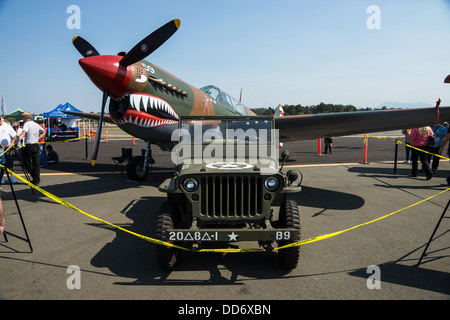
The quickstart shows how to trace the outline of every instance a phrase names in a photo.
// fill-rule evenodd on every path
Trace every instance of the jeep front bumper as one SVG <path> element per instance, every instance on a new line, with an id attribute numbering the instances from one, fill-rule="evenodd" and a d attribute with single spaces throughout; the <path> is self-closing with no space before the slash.
<path id="1" fill-rule="evenodd" d="M 299 241 L 299 230 L 292 228 L 275 228 L 273 229 L 199 229 L 195 230 L 189 229 L 170 229 L 166 230 L 164 239 L 165 241 L 186 242 L 226 242 L 249 241 Z"/>

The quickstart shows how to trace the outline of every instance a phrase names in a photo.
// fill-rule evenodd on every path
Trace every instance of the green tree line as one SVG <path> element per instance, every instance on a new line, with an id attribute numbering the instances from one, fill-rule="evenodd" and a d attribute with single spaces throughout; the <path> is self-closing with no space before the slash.
<path id="1" fill-rule="evenodd" d="M 372 108 L 365 108 L 357 109 L 354 105 L 331 104 L 327 104 L 322 102 L 317 105 L 308 106 L 296 105 L 284 105 L 283 107 L 285 115 L 298 115 L 307 114 L 330 113 L 344 112 L 365 111 L 372 111 Z M 252 108 L 251 110 L 258 115 L 272 115 L 275 110 L 267 108 Z M 375 110 L 387 110 L 386 106 Z"/>

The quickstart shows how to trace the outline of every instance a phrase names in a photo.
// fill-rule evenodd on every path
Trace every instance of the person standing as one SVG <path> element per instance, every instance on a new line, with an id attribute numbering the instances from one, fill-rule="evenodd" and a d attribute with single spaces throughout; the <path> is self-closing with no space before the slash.
<path id="1" fill-rule="evenodd" d="M 43 120 L 38 120 L 37 122 L 42 128 L 45 132 L 44 136 L 41 136 L 43 137 L 39 139 L 40 157 L 40 167 L 47 167 L 48 165 L 47 161 L 46 146 L 46 142 L 47 128 L 46 128 Z"/>
<path id="2" fill-rule="evenodd" d="M 446 123 L 440 124 L 438 124 L 433 130 L 435 138 L 435 144 L 431 146 L 429 146 L 429 152 L 433 154 L 427 154 L 427 160 L 431 166 L 431 170 L 433 174 L 437 171 L 439 164 L 440 157 L 436 156 L 439 154 L 440 156 L 440 147 L 442 142 L 448 131 L 448 123 L 444 122 Z"/>
<path id="3" fill-rule="evenodd" d="M 410 135 L 412 131 L 411 129 L 403 129 L 401 133 L 405 135 L 405 153 L 406 157 L 405 158 L 404 163 L 411 163 L 411 147 L 408 145 L 411 145 L 411 139 Z"/>
<path id="4" fill-rule="evenodd" d="M 0 197 L 0 235 L 2 235 L 5 229 L 5 222 L 3 206 L 2 200 Z"/>
<path id="5" fill-rule="evenodd" d="M 40 180 L 40 164 L 39 159 L 40 155 L 39 144 L 38 145 L 39 140 L 45 135 L 45 131 L 38 124 L 31 120 L 32 116 L 30 112 L 24 111 L 21 116 L 24 121 L 23 131 L 19 135 L 14 137 L 13 144 L 22 139 L 24 139 L 25 146 L 23 152 L 23 157 L 26 170 L 28 171 L 32 179 L 31 183 L 39 186 Z"/>
<path id="6" fill-rule="evenodd" d="M 450 140 L 450 129 L 445 136 L 440 146 L 439 153 L 439 154 L 443 154 L 442 153 L 445 147 Z M 447 184 L 449 187 L 450 185 L 450 175 L 446 178 Z M 450 157 L 450 146 L 447 151 L 447 155 L 449 159 Z"/>
<path id="7" fill-rule="evenodd" d="M 429 164 L 427 160 L 427 155 L 424 151 L 428 151 L 428 143 L 429 137 L 434 135 L 434 134 L 431 128 L 427 126 L 428 127 L 415 128 L 412 130 L 411 137 L 411 145 L 415 148 L 412 148 L 411 161 L 412 159 L 412 168 L 410 176 L 413 177 L 417 177 L 418 161 L 419 157 L 426 174 L 426 180 L 430 180 L 432 177 L 432 173 Z"/>
<path id="8" fill-rule="evenodd" d="M 0 190 L 2 185 L 4 181 L 3 175 L 4 177 L 5 168 L 12 170 L 14 166 L 13 161 L 13 157 L 8 153 L 10 152 L 4 153 L 12 144 L 12 140 L 16 136 L 16 132 L 9 123 L 8 123 L 0 116 L 0 154 L 4 154 L 0 158 L 0 163 L 3 167 L 0 168 Z M 15 183 L 17 182 L 14 176 L 11 174 L 11 182 Z"/>
<path id="9" fill-rule="evenodd" d="M 324 138 L 325 146 L 325 150 L 324 152 L 325 154 L 329 152 L 330 154 L 334 153 L 332 152 L 332 148 L 333 138 L 331 137 L 326 137 Z"/>
<path id="10" fill-rule="evenodd" d="M 15 143 L 15 146 L 17 150 L 18 156 L 21 159 L 23 159 L 23 140 L 19 140 L 17 139 Z M 16 134 L 18 137 L 23 130 L 24 121 L 22 120 L 20 120 L 18 124 L 18 126 L 16 130 Z"/>

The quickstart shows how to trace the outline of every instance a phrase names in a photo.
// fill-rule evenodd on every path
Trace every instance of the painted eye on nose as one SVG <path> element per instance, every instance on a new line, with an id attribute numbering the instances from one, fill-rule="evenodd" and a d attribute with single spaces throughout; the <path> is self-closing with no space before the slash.
<path id="1" fill-rule="evenodd" d="M 135 79 L 135 82 L 143 83 L 147 81 L 147 77 L 145 75 L 141 74 L 140 76 Z"/>

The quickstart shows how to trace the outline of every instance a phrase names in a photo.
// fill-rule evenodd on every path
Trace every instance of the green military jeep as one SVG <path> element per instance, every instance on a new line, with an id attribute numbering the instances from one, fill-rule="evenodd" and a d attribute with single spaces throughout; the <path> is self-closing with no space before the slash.
<path id="1" fill-rule="evenodd" d="M 300 222 L 297 202 L 287 199 L 287 194 L 298 192 L 302 189 L 296 182 L 299 178 L 299 171 L 289 170 L 287 174 L 279 170 L 278 155 L 279 142 L 272 117 L 209 117 L 185 117 L 181 119 L 179 129 L 175 131 L 171 139 L 179 141 L 172 153 L 172 160 L 176 164 L 174 177 L 163 182 L 159 187 L 160 191 L 167 193 L 167 200 L 162 205 L 157 219 L 156 232 L 157 239 L 197 251 L 203 246 L 220 245 L 234 245 L 238 242 L 257 241 L 264 250 L 271 251 L 273 242 L 280 246 L 299 241 L 300 237 Z M 157 249 L 157 261 L 163 270 L 172 270 L 177 260 L 180 249 L 159 245 Z M 290 270 L 296 268 L 299 257 L 299 246 L 277 250 L 281 266 Z M 282 157 L 288 156 L 284 152 Z"/>

